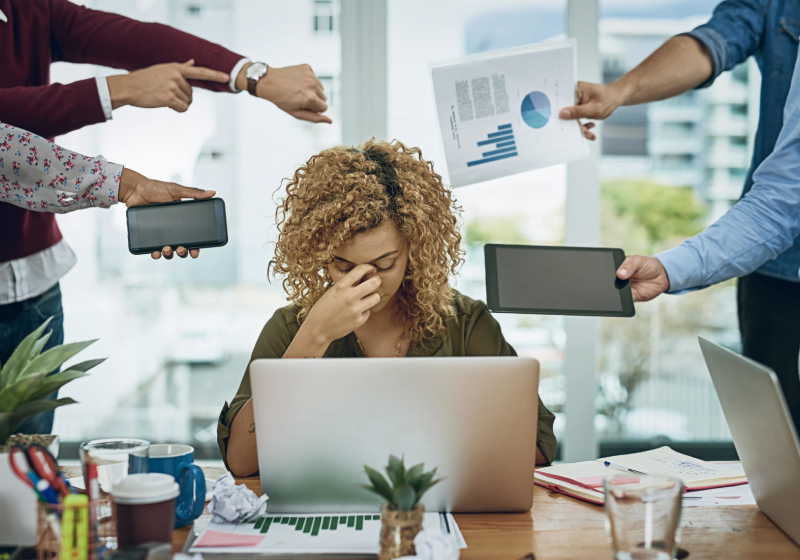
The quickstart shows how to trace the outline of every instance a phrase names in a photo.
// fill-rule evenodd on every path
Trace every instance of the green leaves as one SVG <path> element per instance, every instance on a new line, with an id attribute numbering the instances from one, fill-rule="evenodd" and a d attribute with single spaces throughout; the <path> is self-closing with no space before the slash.
<path id="1" fill-rule="evenodd" d="M 47 401 L 43 400 L 29 402 L 22 405 L 12 412 L 0 412 L 0 441 L 6 442 L 11 435 L 18 429 L 24 420 L 28 417 L 38 413 L 54 409 L 69 404 L 77 404 L 72 398 L 62 398 L 60 399 Z"/>
<path id="2" fill-rule="evenodd" d="M 26 418 L 32 415 L 76 402 L 72 399 L 64 398 L 52 401 L 42 400 L 55 391 L 70 382 L 85 376 L 86 372 L 104 361 L 103 359 L 86 361 L 75 365 L 65 371 L 51 375 L 50 373 L 62 367 L 65 362 L 95 342 L 96 340 L 66 344 L 42 351 L 50 339 L 52 332 L 43 333 L 52 320 L 52 316 L 21 342 L 8 360 L 0 369 L 0 444 L 1 446 Z"/>
<path id="3" fill-rule="evenodd" d="M 48 350 L 31 360 L 22 370 L 19 377 L 23 377 L 42 373 L 47 374 L 54 371 L 58 368 L 65 362 L 96 341 L 96 340 L 66 344 L 52 348 Z"/>
<path id="4" fill-rule="evenodd" d="M 395 455 L 390 455 L 388 464 L 385 468 L 389 481 L 380 472 L 365 465 L 365 471 L 372 485 L 363 485 L 362 487 L 380 496 L 388 502 L 390 508 L 394 510 L 407 511 L 413 510 L 427 491 L 442 479 L 435 479 L 437 468 L 425 473 L 423 462 L 406 470 L 403 459 L 398 459 Z"/>
<path id="5" fill-rule="evenodd" d="M 0 387 L 3 387 L 15 381 L 22 369 L 31 359 L 35 358 L 38 354 L 35 350 L 36 342 L 41 336 L 45 329 L 51 321 L 52 317 L 44 322 L 41 326 L 23 340 L 14 351 L 8 361 L 0 372 Z M 42 344 L 38 351 L 44 346 Z"/>

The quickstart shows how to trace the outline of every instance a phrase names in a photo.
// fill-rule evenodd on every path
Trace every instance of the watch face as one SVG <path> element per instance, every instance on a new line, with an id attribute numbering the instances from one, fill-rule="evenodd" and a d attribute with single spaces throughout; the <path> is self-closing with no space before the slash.
<path id="1" fill-rule="evenodd" d="M 257 80 L 263 76 L 266 71 L 267 65 L 260 62 L 256 62 L 249 66 L 246 74 L 248 79 L 252 79 Z"/>

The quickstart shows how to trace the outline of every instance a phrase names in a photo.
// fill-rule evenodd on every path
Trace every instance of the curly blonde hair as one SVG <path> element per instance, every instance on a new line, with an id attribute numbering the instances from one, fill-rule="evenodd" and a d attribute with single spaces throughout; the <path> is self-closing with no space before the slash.
<path id="1" fill-rule="evenodd" d="M 443 332 L 445 318 L 455 314 L 453 290 L 447 281 L 463 262 L 459 224 L 461 210 L 429 161 L 423 160 L 420 148 L 407 147 L 398 141 L 386 142 L 373 140 L 359 147 L 334 147 L 312 157 L 296 171 L 286 186 L 286 195 L 279 204 L 276 215 L 279 234 L 274 257 L 269 264 L 275 276 L 283 276 L 282 284 L 290 301 L 299 307 L 298 318 L 301 322 L 333 282 L 326 266 L 333 260 L 332 251 L 354 235 L 368 231 L 390 220 L 395 223 L 408 244 L 409 257 L 398 300 L 398 316 L 404 321 L 413 347 Z"/>

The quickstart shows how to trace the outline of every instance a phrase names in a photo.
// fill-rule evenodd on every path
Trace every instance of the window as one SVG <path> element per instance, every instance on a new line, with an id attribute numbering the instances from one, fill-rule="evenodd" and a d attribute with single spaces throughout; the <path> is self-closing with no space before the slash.
<path id="1" fill-rule="evenodd" d="M 333 0 L 313 0 L 313 29 L 315 33 L 332 33 L 334 30 L 335 11 L 337 6 Z"/>
<path id="2" fill-rule="evenodd" d="M 65 456 L 76 457 L 76 442 L 111 436 L 143 437 L 151 441 L 192 443 L 199 458 L 218 458 L 216 424 L 223 402 L 234 396 L 259 333 L 276 308 L 287 305 L 280 284 L 267 280 L 267 263 L 271 257 L 275 208 L 273 197 L 282 179 L 319 150 L 341 142 L 340 119 L 334 107 L 329 113 L 335 124 L 315 127 L 293 119 L 269 103 L 240 95 L 216 94 L 195 87 L 193 104 L 185 115 L 166 109 L 123 108 L 114 112 L 114 120 L 57 138 L 62 145 L 117 161 L 148 176 L 202 188 L 213 188 L 225 200 L 231 243 L 222 248 L 204 250 L 197 260 L 158 261 L 128 254 L 124 207 L 117 206 L 107 211 L 86 211 L 58 217 L 65 238 L 78 256 L 78 265 L 62 280 L 66 337 L 71 340 L 101 339 L 81 356 L 110 358 L 92 371 L 91 378 L 73 383 L 62 391 L 81 404 L 62 408 L 56 413 L 54 432 L 61 434 Z M 307 62 L 323 77 L 330 96 L 341 66 L 337 33 L 315 34 L 308 24 L 314 5 L 258 1 L 176 0 L 155 3 L 97 0 L 91 6 L 144 20 L 165 23 L 221 44 L 254 60 L 264 60 L 279 66 Z M 66 82 L 119 71 L 58 63 L 53 67 L 53 80 Z M 285 45 L 304 44 L 303 52 L 294 56 Z M 249 14 L 247 18 L 234 17 L 235 10 Z"/>
<path id="3" fill-rule="evenodd" d="M 747 87 L 758 69 L 745 63 L 732 72 L 723 74 L 710 88 L 689 92 L 676 98 L 645 106 L 620 108 L 608 121 L 602 131 L 602 245 L 623 247 L 627 253 L 655 254 L 700 231 L 739 197 L 750 156 L 748 145 L 759 100 L 752 98 Z M 599 388 L 596 427 L 602 448 L 628 441 L 661 438 L 675 442 L 694 441 L 727 441 L 730 436 L 697 342 L 698 334 L 735 348 L 739 345 L 734 284 L 730 282 L 681 297 L 665 296 L 638 306 L 634 319 L 610 319 L 601 321 Z M 653 3 L 605 0 L 601 3 L 600 44 L 607 83 L 635 66 L 667 39 L 707 21 L 716 2 L 686 2 L 675 0 Z M 644 133 L 647 147 L 621 141 L 620 129 L 634 120 Z"/>
<path id="4" fill-rule="evenodd" d="M 423 156 L 434 161 L 435 169 L 444 169 L 444 162 L 435 122 L 428 63 L 476 53 L 523 45 L 565 35 L 565 2 L 534 3 L 510 1 L 488 2 L 476 0 L 460 3 L 457 11 L 448 3 L 433 3 L 422 0 L 392 0 L 389 4 L 389 136 L 422 149 Z M 564 213 L 566 186 L 566 171 L 563 165 L 454 190 L 454 195 L 464 211 L 462 232 L 465 238 L 466 260 L 455 287 L 470 297 L 486 301 L 483 245 L 488 242 L 535 244 L 562 244 L 564 240 Z M 565 401 L 564 355 L 566 340 L 563 317 L 504 314 L 495 314 L 508 341 L 520 355 L 535 357 L 542 363 L 540 393 L 543 401 L 557 415 L 556 432 L 559 436 L 564 426 L 563 406 Z"/>

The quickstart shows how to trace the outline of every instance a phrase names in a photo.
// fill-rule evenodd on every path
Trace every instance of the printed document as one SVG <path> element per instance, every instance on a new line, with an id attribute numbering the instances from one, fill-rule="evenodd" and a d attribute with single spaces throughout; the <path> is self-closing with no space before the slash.
<path id="1" fill-rule="evenodd" d="M 560 110 L 575 103 L 576 65 L 576 48 L 574 40 L 543 43 L 484 54 L 472 55 L 457 60 L 431 64 L 431 71 L 437 116 L 451 187 L 460 187 L 548 166 L 574 161 L 589 156 L 588 146 L 577 121 L 559 119 Z"/>
<path id="2" fill-rule="evenodd" d="M 377 554 L 379 550 L 381 523 L 380 514 L 267 514 L 248 522 L 228 523 L 209 523 L 199 536 L 190 546 L 189 552 L 207 555 L 222 554 L 248 554 L 275 555 L 298 554 Z M 450 537 L 458 548 L 467 548 L 452 514 L 424 513 L 423 528 L 429 531 L 438 531 Z"/>

